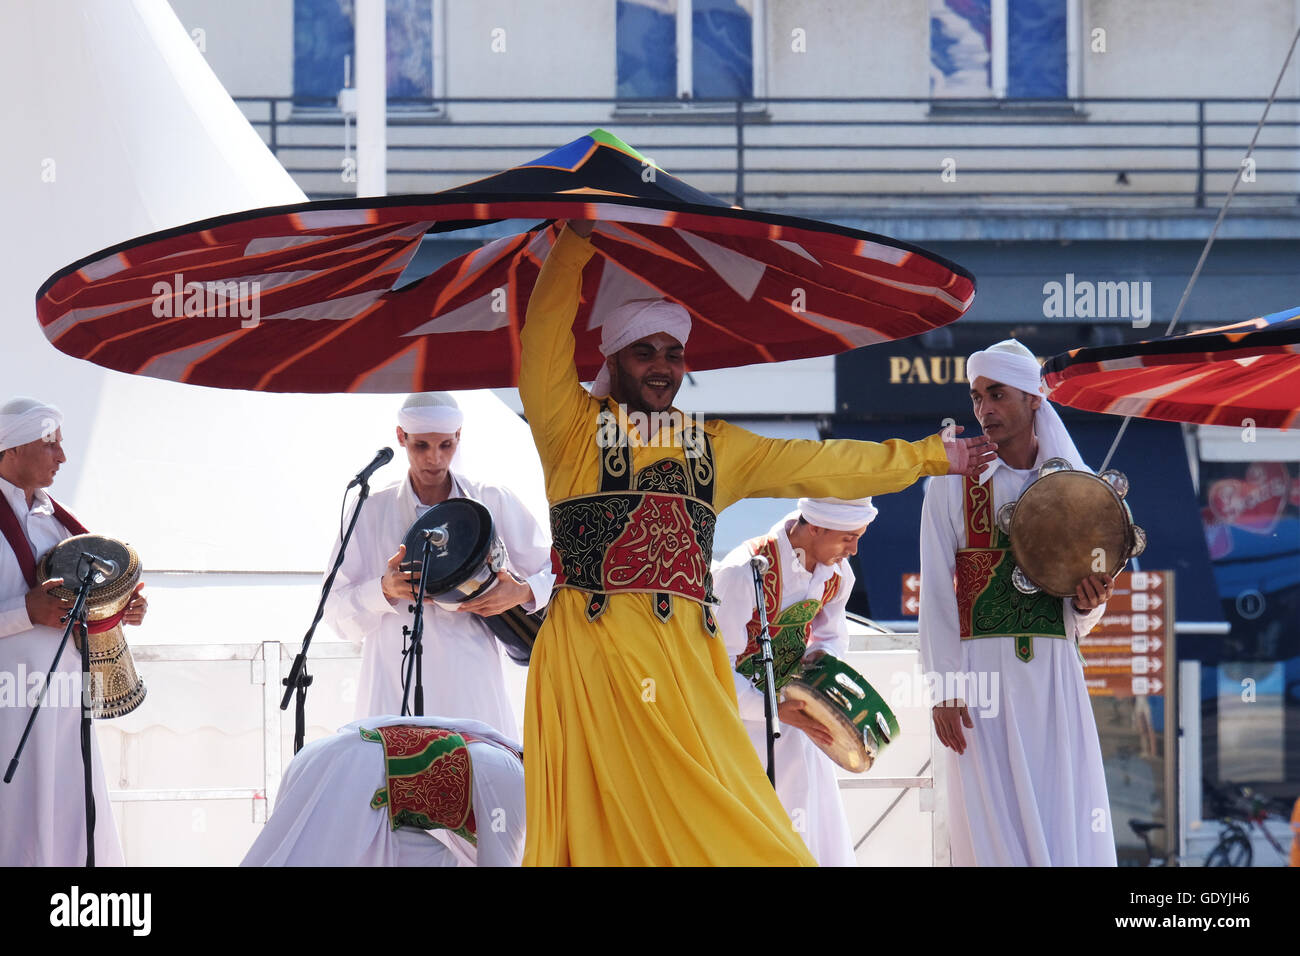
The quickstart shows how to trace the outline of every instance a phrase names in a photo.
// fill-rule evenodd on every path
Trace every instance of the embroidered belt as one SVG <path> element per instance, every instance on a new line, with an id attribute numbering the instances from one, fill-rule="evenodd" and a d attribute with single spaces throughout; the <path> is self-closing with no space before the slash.
<path id="1" fill-rule="evenodd" d="M 552 534 L 552 568 L 556 575 L 555 586 L 585 591 L 594 598 L 587 617 L 593 619 L 603 611 L 607 594 L 619 592 L 646 592 L 664 596 L 656 599 L 656 612 L 665 621 L 672 608 L 667 598 L 674 595 L 703 605 L 714 604 L 710 561 L 717 516 L 706 502 L 686 495 L 659 492 L 625 491 L 603 492 L 566 499 L 553 506 L 550 513 Z"/>
<path id="2" fill-rule="evenodd" d="M 668 456 L 634 472 L 631 447 L 610 399 L 595 422 L 598 458 L 597 492 L 560 501 L 551 507 L 552 566 L 556 576 L 555 588 L 573 588 L 587 594 L 586 616 L 590 622 L 602 615 L 612 592 L 652 593 L 654 613 L 664 623 L 672 617 L 674 596 L 700 604 L 704 626 L 710 635 L 716 634 L 716 624 L 710 605 L 715 604 L 710 569 L 716 520 L 713 504 L 716 474 L 711 440 L 704 430 L 689 425 L 679 433 L 686 461 Z"/>
<path id="3" fill-rule="evenodd" d="M 360 735 L 365 740 L 381 744 L 384 748 L 386 785 L 376 792 L 370 803 L 372 809 L 388 809 L 391 828 L 446 829 L 476 845 L 476 826 L 472 806 L 472 763 L 466 740 L 474 737 L 441 728 L 409 725 L 389 725 L 372 730 L 361 728 Z"/>

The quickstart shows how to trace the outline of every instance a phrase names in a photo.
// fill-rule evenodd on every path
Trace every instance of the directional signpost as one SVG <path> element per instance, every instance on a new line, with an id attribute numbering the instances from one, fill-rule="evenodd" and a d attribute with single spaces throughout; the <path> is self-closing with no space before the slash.
<path id="1" fill-rule="evenodd" d="M 915 616 L 919 615 L 920 599 L 920 573 L 909 573 L 902 576 L 902 594 L 901 603 L 902 613 L 907 616 Z"/>
<path id="2" fill-rule="evenodd" d="M 1100 622 L 1079 644 L 1085 663 L 1085 682 L 1091 696 L 1099 697 L 1162 696 L 1166 690 L 1174 667 L 1173 614 L 1173 574 L 1165 571 L 1125 572 L 1117 576 L 1113 595 Z"/>

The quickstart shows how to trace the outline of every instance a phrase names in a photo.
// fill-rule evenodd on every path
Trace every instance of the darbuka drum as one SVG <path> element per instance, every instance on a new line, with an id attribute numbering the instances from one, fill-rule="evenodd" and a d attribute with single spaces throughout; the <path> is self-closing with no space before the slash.
<path id="1" fill-rule="evenodd" d="M 883 699 L 856 670 L 831 654 L 809 656 L 783 690 L 787 698 L 803 702 L 803 711 L 820 723 L 833 736 L 832 744 L 818 746 L 841 767 L 855 773 L 862 773 L 869 769 L 883 750 L 900 733 L 897 718 Z"/>
<path id="2" fill-rule="evenodd" d="M 1040 591 L 1062 598 L 1074 596 L 1079 583 L 1093 573 L 1103 573 L 1114 579 L 1130 558 L 1141 554 L 1147 542 L 1144 530 L 1134 524 L 1130 509 L 1124 499 L 1128 489 L 1127 477 L 1112 469 L 1097 475 L 1072 468 L 1066 460 L 1057 458 L 1048 460 L 1039 468 L 1039 475 L 1015 502 L 1006 504 L 998 513 L 998 526 L 1009 536 L 1017 570 L 1013 575 L 1014 585 L 1025 594 Z"/>
<path id="3" fill-rule="evenodd" d="M 432 507 L 411 526 L 404 539 L 406 561 L 401 568 L 418 573 L 427 532 L 433 545 L 430 551 L 426 594 L 442 607 L 448 608 L 483 595 L 497 583 L 496 573 L 505 567 L 507 555 L 503 544 L 496 534 L 491 514 L 481 503 L 467 498 L 451 498 Z M 513 660 L 523 666 L 528 663 L 536 636 L 545 617 L 545 609 L 529 614 L 517 606 L 500 614 L 482 618 Z"/>
<path id="4" fill-rule="evenodd" d="M 127 544 L 100 535 L 84 534 L 66 539 L 52 549 L 41 559 L 38 572 L 41 579 L 62 578 L 65 584 L 50 591 L 53 596 L 70 601 L 75 600 L 78 584 L 86 569 L 83 552 L 115 562 L 117 571 L 90 589 L 86 604 L 92 696 L 92 718 L 109 719 L 126 715 L 140 705 L 146 694 L 144 682 L 137 673 L 120 621 L 141 576 L 142 569 L 136 552 Z"/>

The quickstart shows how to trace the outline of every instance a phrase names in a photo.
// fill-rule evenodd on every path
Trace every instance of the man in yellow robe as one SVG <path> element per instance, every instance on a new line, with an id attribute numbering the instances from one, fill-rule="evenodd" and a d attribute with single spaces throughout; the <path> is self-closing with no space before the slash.
<path id="1" fill-rule="evenodd" d="M 573 322 L 578 309 L 583 268 L 596 250 L 587 239 L 593 224 L 574 222 L 561 232 L 537 280 L 521 335 L 520 395 L 544 468 L 553 529 L 556 589 L 531 659 L 524 723 L 527 814 L 525 865 L 814 865 L 813 859 L 788 820 L 739 719 L 731 664 L 712 617 L 709 569 L 715 514 L 742 497 L 859 497 L 902 490 L 924 475 L 980 472 L 995 448 L 984 437 L 944 443 L 938 434 L 918 443 L 766 439 L 722 421 L 699 423 L 671 407 L 683 375 L 689 317 L 683 308 L 660 300 L 626 305 L 604 323 L 602 348 L 607 364 L 591 394 L 581 386 L 574 363 Z"/>

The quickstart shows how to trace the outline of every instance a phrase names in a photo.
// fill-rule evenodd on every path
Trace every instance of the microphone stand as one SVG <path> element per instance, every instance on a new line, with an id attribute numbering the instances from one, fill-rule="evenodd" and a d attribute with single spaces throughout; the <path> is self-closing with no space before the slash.
<path id="1" fill-rule="evenodd" d="M 307 689 L 314 680 L 306 671 L 306 660 L 315 630 L 323 616 L 326 602 L 337 574 L 343 562 L 347 547 L 362 508 L 369 494 L 368 478 L 362 478 L 359 482 L 360 489 L 357 503 L 343 537 L 333 566 L 323 585 L 321 596 L 314 618 L 305 636 L 299 652 L 295 658 L 289 674 L 282 682 L 286 688 L 280 706 L 281 711 L 288 709 L 290 699 L 296 695 L 294 749 L 295 756 L 303 748 L 305 735 L 305 703 Z M 278 666 L 278 662 L 264 662 L 264 667 Z"/>
<path id="2" fill-rule="evenodd" d="M 423 538 L 420 573 L 415 603 L 410 609 L 414 616 L 412 626 L 403 630 L 410 636 L 406 673 L 403 683 L 403 695 L 401 716 L 410 716 L 408 709 L 408 697 L 411 686 L 411 671 L 414 667 L 414 716 L 420 717 L 424 716 L 424 708 L 422 666 L 422 641 L 424 626 L 423 607 L 430 557 L 433 545 L 427 533 Z"/>
<path id="3" fill-rule="evenodd" d="M 758 637 L 761 662 L 764 668 L 765 683 L 764 692 L 764 711 L 766 726 L 767 758 L 767 774 L 771 783 L 775 786 L 775 763 L 774 742 L 781 734 L 777 710 L 777 702 L 774 671 L 774 662 L 765 601 L 763 593 L 761 575 L 766 569 L 766 561 L 756 556 L 750 563 L 753 578 L 760 627 Z"/>
<path id="4" fill-rule="evenodd" d="M 86 603 L 91 587 L 105 579 L 91 564 L 80 579 L 73 606 L 64 619 L 67 623 L 44 683 L 41 696 L 30 714 L 20 741 L 3 778 L 6 784 L 11 782 L 17 769 L 20 757 L 41 707 L 45 700 L 62 654 L 75 626 L 80 637 L 81 651 L 81 666 L 83 682 L 81 707 L 80 734 L 83 768 L 86 832 L 87 836 L 86 868 L 95 867 L 95 846 L 94 837 L 96 814 L 93 789 L 91 743 L 91 713 L 93 702 L 90 671 L 90 655 L 86 621 Z"/>

